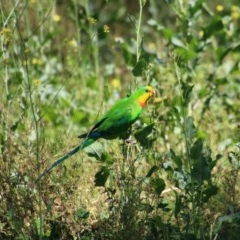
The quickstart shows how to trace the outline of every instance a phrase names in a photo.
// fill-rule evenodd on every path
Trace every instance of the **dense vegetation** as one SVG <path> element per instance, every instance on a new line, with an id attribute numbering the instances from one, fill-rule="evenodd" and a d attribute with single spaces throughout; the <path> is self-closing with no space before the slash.
<path id="1" fill-rule="evenodd" d="M 0 239 L 92 239 L 141 240 L 174 239 L 190 240 L 199 239 L 230 240 L 239 239 L 240 233 L 240 56 L 240 8 L 237 0 L 221 1 L 188 0 L 156 1 L 152 0 L 126 1 L 85 0 L 57 1 L 18 0 L 14 1 L 0 0 L 0 39 L 1 48 L 0 85 Z M 118 99 L 127 96 L 139 86 L 150 85 L 156 88 L 158 95 L 146 108 L 143 114 L 132 130 L 132 140 L 127 144 L 123 140 L 99 141 L 56 168 L 39 182 L 35 181 L 42 171 L 79 142 L 78 135 L 87 131 L 102 114 Z"/>

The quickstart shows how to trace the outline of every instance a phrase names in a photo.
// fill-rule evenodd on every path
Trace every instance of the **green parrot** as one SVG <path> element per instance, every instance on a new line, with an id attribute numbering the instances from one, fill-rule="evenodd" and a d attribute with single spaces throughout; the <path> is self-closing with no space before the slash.
<path id="1" fill-rule="evenodd" d="M 50 172 L 53 168 L 79 151 L 87 147 L 93 143 L 100 138 L 108 139 L 113 139 L 121 136 L 129 130 L 131 126 L 138 118 L 142 112 L 143 108 L 146 104 L 149 99 L 156 94 L 155 89 L 150 86 L 140 87 L 135 93 L 134 92 L 131 96 L 121 99 L 114 104 L 110 110 L 105 113 L 88 133 L 83 134 L 78 137 L 80 138 L 84 138 L 83 142 L 79 145 L 66 154 L 60 158 L 55 162 L 39 176 L 38 180 L 45 175 Z"/>

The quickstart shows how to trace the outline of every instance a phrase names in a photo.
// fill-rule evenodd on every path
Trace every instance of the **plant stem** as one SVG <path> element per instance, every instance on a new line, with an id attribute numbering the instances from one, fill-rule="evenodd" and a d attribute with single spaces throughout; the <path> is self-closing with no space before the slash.
<path id="1" fill-rule="evenodd" d="M 139 15 L 136 31 L 137 47 L 137 51 L 136 56 L 137 54 L 137 59 L 136 59 L 138 63 L 141 53 L 141 43 L 142 37 L 141 30 L 142 16 L 143 8 L 146 2 L 144 1 L 146 0 L 139 0 Z"/>

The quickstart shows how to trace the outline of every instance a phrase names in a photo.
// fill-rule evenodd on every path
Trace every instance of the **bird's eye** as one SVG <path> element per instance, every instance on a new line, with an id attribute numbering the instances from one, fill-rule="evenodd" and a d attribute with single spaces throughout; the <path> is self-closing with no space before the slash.
<path id="1" fill-rule="evenodd" d="M 147 93 L 151 91 L 149 89 L 145 89 L 146 94 Z"/>

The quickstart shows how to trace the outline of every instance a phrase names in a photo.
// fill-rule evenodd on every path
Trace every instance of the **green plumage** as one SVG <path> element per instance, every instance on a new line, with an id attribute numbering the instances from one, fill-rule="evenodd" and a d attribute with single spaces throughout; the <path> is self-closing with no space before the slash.
<path id="1" fill-rule="evenodd" d="M 155 91 L 151 86 L 147 86 L 139 89 L 133 94 L 129 97 L 122 99 L 115 103 L 109 111 L 104 114 L 90 131 L 90 132 L 79 136 L 79 138 L 85 138 L 83 142 L 72 150 L 53 163 L 53 165 L 47 169 L 39 176 L 38 180 L 43 176 L 48 173 L 56 166 L 74 154 L 90 145 L 98 139 L 100 138 L 109 139 L 113 139 L 117 137 L 122 136 L 126 133 L 133 123 L 137 120 L 141 113 L 143 109 L 143 107 L 147 101 L 151 96 L 155 95 Z"/>
<path id="2" fill-rule="evenodd" d="M 141 89 L 129 97 L 120 100 L 116 103 L 112 107 L 109 111 L 104 114 L 102 118 L 101 117 L 95 126 L 94 126 L 88 134 L 84 134 L 80 136 L 81 138 L 86 137 L 96 139 L 98 138 L 113 139 L 117 137 L 128 130 L 131 126 L 137 119 L 142 112 L 142 108 L 137 100 L 141 95 L 143 90 Z"/>

